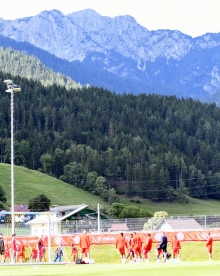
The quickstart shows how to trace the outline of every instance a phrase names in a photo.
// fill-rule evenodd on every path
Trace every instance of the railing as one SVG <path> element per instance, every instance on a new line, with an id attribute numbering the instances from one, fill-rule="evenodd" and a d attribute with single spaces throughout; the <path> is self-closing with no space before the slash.
<path id="1" fill-rule="evenodd" d="M 104 219 L 100 220 L 100 232 L 110 232 L 113 224 L 115 229 L 119 232 L 125 232 L 127 228 L 129 232 L 137 231 L 157 231 L 162 230 L 166 231 L 193 230 L 203 229 L 220 228 L 220 215 L 202 215 L 198 216 L 191 216 L 187 217 L 185 216 L 161 218 L 137 218 L 115 219 Z M 86 231 L 92 233 L 98 232 L 98 222 L 96 219 L 92 220 L 88 219 L 81 219 L 83 220 L 69 221 L 62 221 L 57 223 L 54 221 L 50 223 L 50 234 L 69 234 L 80 233 L 84 230 L 88 230 Z M 25 221 L 15 221 L 15 230 L 17 235 L 39 235 L 39 231 L 44 227 L 45 231 L 40 233 L 45 235 L 49 228 L 47 225 L 49 220 L 45 219 L 41 222 L 37 221 L 39 227 L 34 230 L 35 224 L 30 224 Z M 3 232 L 3 235 L 10 236 L 11 234 L 11 225 L 10 216 L 6 217 L 2 215 L 0 218 L 0 232 Z M 123 229 L 119 228 L 123 225 Z"/>
<path id="2" fill-rule="evenodd" d="M 126 224 L 128 231 L 141 231 L 145 230 L 147 231 L 162 230 L 166 230 L 160 224 L 164 221 L 163 226 L 165 227 L 166 220 L 170 222 L 175 220 L 175 230 L 196 230 L 201 229 L 220 228 L 220 215 L 215 215 L 211 216 L 205 215 L 200 216 L 180 217 L 174 217 L 160 218 L 155 220 L 154 218 L 137 218 L 115 219 L 104 219 L 100 221 L 100 232 L 109 232 L 113 224 Z M 98 220 L 81 220 L 83 221 L 67 222 L 62 222 L 61 227 L 61 234 L 72 233 L 79 233 L 86 229 L 89 232 L 97 232 L 98 226 Z M 124 232 L 124 229 L 118 229 L 118 231 Z M 170 228 L 168 231 L 172 229 Z"/>

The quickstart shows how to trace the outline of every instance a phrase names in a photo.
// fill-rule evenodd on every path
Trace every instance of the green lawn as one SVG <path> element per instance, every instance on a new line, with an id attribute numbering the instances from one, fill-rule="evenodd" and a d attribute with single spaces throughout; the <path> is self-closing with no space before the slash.
<path id="1" fill-rule="evenodd" d="M 29 199 L 34 196 L 41 193 L 45 194 L 51 201 L 51 205 L 67 205 L 80 204 L 84 203 L 89 205 L 91 207 L 96 207 L 98 203 L 108 208 L 108 204 L 104 202 L 101 198 L 90 193 L 84 191 L 66 183 L 42 173 L 22 167 L 15 166 L 15 175 L 14 177 L 15 181 L 14 185 L 15 189 L 15 204 L 28 203 Z M 219 214 L 220 213 L 219 209 L 220 201 L 216 200 L 206 200 L 190 199 L 190 202 L 185 204 L 181 203 L 169 203 L 165 202 L 159 203 L 148 200 L 140 199 L 141 203 L 140 204 L 132 202 L 127 198 L 122 197 L 121 203 L 128 205 L 134 205 L 148 210 L 153 213 L 157 211 L 166 211 L 172 216 L 207 215 Z M 10 205 L 11 197 L 11 187 L 10 172 L 11 166 L 8 164 L 0 163 L 0 184 L 6 193 L 8 205 Z"/>
<path id="2" fill-rule="evenodd" d="M 97 276 L 101 275 L 108 276 L 116 275 L 125 276 L 165 276 L 184 276 L 188 275 L 199 276 L 208 276 L 210 275 L 215 276 L 219 275 L 219 271 L 220 261 L 211 263 L 207 262 L 183 263 L 170 263 L 148 264 L 144 263 L 132 264 L 128 264 L 100 265 L 96 264 L 88 265 L 49 265 L 45 266 L 41 265 L 21 266 L 0 267 L 0 271 L 1 275 L 8 276 L 27 276 L 31 275 L 35 276 L 48 275 L 46 276 L 67 275 L 93 275 Z"/>
<path id="3" fill-rule="evenodd" d="M 15 189 L 15 204 L 28 203 L 29 199 L 32 197 L 42 193 L 46 195 L 51 201 L 51 205 L 72 205 L 85 203 L 92 207 L 96 207 L 98 203 L 105 205 L 104 201 L 99 197 L 70 185 L 59 180 L 42 173 L 22 167 L 14 166 L 15 175 L 14 177 L 15 181 L 14 185 Z M 10 172 L 11 166 L 7 164 L 0 163 L 0 184 L 6 193 L 7 199 L 10 206 L 11 199 Z"/>
<path id="4" fill-rule="evenodd" d="M 65 248 L 65 254 L 68 258 L 63 258 L 64 264 L 49 265 L 39 264 L 32 264 L 24 265 L 20 264 L 16 265 L 0 265 L 0 275 L 9 276 L 38 276 L 49 275 L 54 276 L 59 275 L 63 276 L 68 275 L 98 275 L 110 276 L 114 275 L 127 276 L 140 276 L 144 275 L 151 276 L 151 275 L 158 276 L 184 276 L 188 275 L 199 276 L 219 275 L 220 259 L 220 245 L 216 240 L 213 245 L 213 261 L 209 262 L 205 246 L 205 242 L 191 242 L 181 243 L 182 247 L 180 255 L 182 262 L 178 262 L 156 263 L 155 258 L 156 243 L 153 246 L 152 252 L 150 255 L 150 262 L 136 263 L 130 264 L 128 260 L 125 264 L 121 264 L 120 256 L 117 252 L 114 245 L 109 245 L 91 246 L 91 259 L 95 260 L 95 264 L 85 265 L 77 265 L 69 263 L 68 259 L 70 260 L 70 248 Z M 168 245 L 168 249 L 170 252 L 170 248 Z"/>
<path id="5" fill-rule="evenodd" d="M 164 211 L 168 212 L 169 215 L 176 216 L 182 216 L 203 215 L 209 215 L 220 214 L 220 201 L 218 200 L 210 199 L 206 200 L 202 200 L 190 198 L 188 203 L 182 203 L 176 202 L 172 203 L 168 202 L 158 202 L 156 203 L 146 199 L 140 199 L 141 203 L 141 204 L 134 203 L 129 200 L 130 199 L 124 198 L 126 199 L 122 199 L 121 203 L 128 205 L 135 204 L 135 206 L 138 206 L 144 208 L 153 213 L 157 211 Z"/>

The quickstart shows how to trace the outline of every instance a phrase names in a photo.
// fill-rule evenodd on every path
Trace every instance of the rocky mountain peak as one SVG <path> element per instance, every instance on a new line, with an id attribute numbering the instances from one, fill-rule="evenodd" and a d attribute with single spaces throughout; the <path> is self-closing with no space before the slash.
<path id="1" fill-rule="evenodd" d="M 11 38 L 19 42 L 28 42 L 56 56 L 71 62 L 78 61 L 87 66 L 98 68 L 104 70 L 121 78 L 127 78 L 137 80 L 145 83 L 148 90 L 152 87 L 151 83 L 160 83 L 161 87 L 167 91 L 188 90 L 187 95 L 198 97 L 204 93 L 212 93 L 220 87 L 220 79 L 219 75 L 220 67 L 219 53 L 220 39 L 220 34 L 206 34 L 197 38 L 193 38 L 178 31 L 162 30 L 150 31 L 136 22 L 135 18 L 128 15 L 112 17 L 102 16 L 91 8 L 66 15 L 57 10 L 44 11 L 38 15 L 26 18 L 14 20 L 6 20 L 0 19 L 0 29 L 1 35 Z M 189 84 L 194 88 L 192 89 L 188 88 Z"/>

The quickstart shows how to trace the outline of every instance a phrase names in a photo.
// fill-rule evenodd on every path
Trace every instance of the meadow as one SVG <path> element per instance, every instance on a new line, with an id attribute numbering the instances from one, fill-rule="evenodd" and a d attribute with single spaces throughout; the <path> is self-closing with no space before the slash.
<path id="1" fill-rule="evenodd" d="M 99 203 L 108 209 L 110 206 L 99 197 L 68 184 L 38 171 L 30 170 L 24 167 L 14 166 L 15 176 L 15 204 L 27 204 L 30 198 L 42 193 L 46 195 L 51 201 L 51 206 L 56 205 L 60 206 L 67 205 L 87 204 L 91 207 L 96 207 L 98 202 Z M 146 209 L 152 213 L 159 211 L 166 211 L 169 215 L 174 216 L 206 215 L 219 214 L 219 200 L 207 200 L 189 199 L 189 203 L 169 202 L 155 202 L 145 199 L 140 199 L 138 203 L 128 198 L 122 196 L 120 202 L 125 205 L 131 205 Z M 11 196 L 10 175 L 10 170 L 11 168 L 9 164 L 0 163 L 0 184 L 6 193 L 7 203 L 10 207 Z"/>

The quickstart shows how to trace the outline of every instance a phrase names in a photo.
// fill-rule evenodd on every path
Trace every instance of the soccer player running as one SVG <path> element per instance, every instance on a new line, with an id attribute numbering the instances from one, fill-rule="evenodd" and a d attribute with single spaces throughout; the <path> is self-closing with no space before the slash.
<path id="1" fill-rule="evenodd" d="M 208 233 L 208 238 L 207 239 L 206 246 L 209 258 L 209 261 L 212 261 L 212 251 L 213 239 L 211 233 Z"/>
<path id="2" fill-rule="evenodd" d="M 88 235 L 87 234 L 86 230 L 84 230 L 82 235 L 80 236 L 80 240 L 79 245 L 81 250 L 80 259 L 82 259 L 82 255 L 84 254 L 86 258 L 90 258 L 89 254 L 90 244 L 90 240 Z"/>
<path id="3" fill-rule="evenodd" d="M 171 242 L 172 254 L 173 261 L 176 257 L 179 262 L 180 260 L 179 253 L 180 255 L 179 251 L 181 248 L 180 241 L 178 240 L 176 234 Z"/>
<path id="4" fill-rule="evenodd" d="M 125 243 L 126 243 L 124 234 L 123 233 L 119 233 L 121 234 L 117 237 L 116 242 L 116 248 L 121 255 L 121 262 L 124 263 L 125 263 L 126 260 L 125 255 Z"/>
<path id="5" fill-rule="evenodd" d="M 151 251 L 152 247 L 152 239 L 150 234 L 148 234 L 147 237 L 146 242 L 143 248 L 143 255 L 142 259 L 146 258 L 144 259 L 146 259 L 146 263 L 150 262 L 149 261 L 149 252 Z"/>

